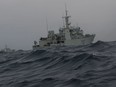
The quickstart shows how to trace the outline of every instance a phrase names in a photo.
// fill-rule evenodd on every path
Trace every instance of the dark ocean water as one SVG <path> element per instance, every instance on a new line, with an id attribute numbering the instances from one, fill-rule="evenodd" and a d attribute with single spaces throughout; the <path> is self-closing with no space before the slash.
<path id="1" fill-rule="evenodd" d="M 105 42 L 99 41 L 95 43 L 87 46 L 79 47 L 57 47 L 42 49 L 40 49 L 36 51 L 18 51 L 11 53 L 0 54 L 0 87 L 116 87 L 116 42 Z"/>

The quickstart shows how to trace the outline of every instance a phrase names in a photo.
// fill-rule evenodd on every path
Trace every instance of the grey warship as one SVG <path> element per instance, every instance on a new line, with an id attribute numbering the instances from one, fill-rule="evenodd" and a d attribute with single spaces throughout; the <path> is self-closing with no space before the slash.
<path id="1" fill-rule="evenodd" d="M 40 47 L 44 47 L 59 46 L 76 46 L 87 45 L 92 43 L 95 37 L 95 34 L 84 34 L 83 30 L 79 27 L 71 26 L 71 22 L 70 24 L 69 19 L 71 16 L 68 15 L 68 10 L 65 10 L 66 15 L 63 17 L 65 19 L 65 23 L 64 27 L 63 27 L 59 29 L 59 33 L 54 33 L 54 31 L 52 30 L 48 31 L 48 33 L 47 37 L 41 37 L 39 41 L 39 45 L 37 42 L 38 41 L 34 41 L 33 49 L 36 49 Z"/>

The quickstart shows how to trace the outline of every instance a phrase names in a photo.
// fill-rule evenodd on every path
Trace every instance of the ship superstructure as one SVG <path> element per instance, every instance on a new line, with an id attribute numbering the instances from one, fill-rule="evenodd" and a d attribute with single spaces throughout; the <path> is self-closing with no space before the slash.
<path id="1" fill-rule="evenodd" d="M 65 20 L 65 26 L 59 29 L 59 33 L 55 34 L 53 30 L 48 31 L 48 36 L 44 38 L 42 37 L 40 38 L 39 43 L 39 45 L 35 40 L 34 43 L 33 49 L 35 49 L 39 47 L 43 47 L 58 46 L 75 46 L 86 45 L 92 43 L 95 37 L 95 34 L 89 35 L 91 34 L 85 34 L 84 36 L 83 30 L 79 29 L 81 28 L 77 26 L 78 27 L 72 27 L 70 21 L 69 23 L 69 18 L 72 16 L 68 16 L 68 12 L 66 9 L 66 16 L 62 18 L 66 19 Z"/>

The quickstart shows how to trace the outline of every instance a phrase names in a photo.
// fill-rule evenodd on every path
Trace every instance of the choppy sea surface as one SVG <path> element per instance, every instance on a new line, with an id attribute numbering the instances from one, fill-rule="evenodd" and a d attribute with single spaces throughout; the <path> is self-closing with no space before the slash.
<path id="1" fill-rule="evenodd" d="M 116 41 L 108 42 L 99 41 L 95 43 L 90 45 L 77 47 L 55 47 L 49 48 L 39 49 L 36 51 L 18 51 L 11 53 L 1 53 L 0 56 L 0 87 L 116 87 Z"/>

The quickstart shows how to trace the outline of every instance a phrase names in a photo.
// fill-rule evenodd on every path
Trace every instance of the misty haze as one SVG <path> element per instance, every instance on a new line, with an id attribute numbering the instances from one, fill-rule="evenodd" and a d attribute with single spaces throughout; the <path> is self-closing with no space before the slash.
<path id="1" fill-rule="evenodd" d="M 58 29 L 63 26 L 62 18 L 65 14 L 65 3 L 67 4 L 68 12 L 69 15 L 71 15 L 71 19 L 70 20 L 72 24 L 72 25 L 77 26 L 77 25 L 81 27 L 81 29 L 83 29 L 85 33 L 93 34 L 97 34 L 96 35 L 94 42 L 99 41 L 97 40 L 108 41 L 115 41 L 116 34 L 116 16 L 115 18 L 116 13 L 115 8 L 116 10 L 116 1 L 114 0 L 88 0 L 87 1 L 83 0 L 7 0 L 0 0 L 0 26 L 0 49 L 3 49 L 5 46 L 7 44 L 9 48 L 16 49 L 32 49 L 33 42 L 34 40 L 39 41 L 40 37 L 46 37 L 47 35 L 46 22 L 46 18 L 47 16 L 48 24 L 48 29 L 51 30 L 55 30 L 55 32 L 58 32 Z"/>
<path id="2" fill-rule="evenodd" d="M 0 0 L 0 87 L 116 87 L 116 0 Z"/>

